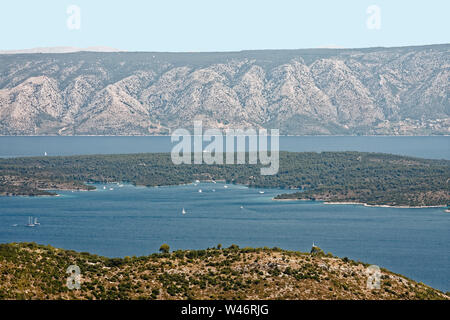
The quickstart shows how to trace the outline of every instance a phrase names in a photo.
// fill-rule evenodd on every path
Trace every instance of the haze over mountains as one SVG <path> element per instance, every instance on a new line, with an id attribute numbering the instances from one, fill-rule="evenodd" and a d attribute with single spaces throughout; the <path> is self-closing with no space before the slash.
<path id="1" fill-rule="evenodd" d="M 39 47 L 27 49 L 13 50 L 0 50 L 0 54 L 19 54 L 42 53 L 69 53 L 86 51 L 89 52 L 123 52 L 120 50 L 113 48 L 100 46 L 83 48 L 75 47 L 61 46 L 63 47 Z"/>
<path id="2" fill-rule="evenodd" d="M 281 134 L 400 134 L 411 135 L 450 134 L 450 44 L 414 47 L 354 49 L 325 49 L 271 50 L 213 53 L 97 52 L 0 54 L 0 135 L 133 135 L 166 134 L 177 128 L 191 128 L 193 119 L 202 119 L 205 127 L 230 128 L 254 127 L 279 128 Z"/>

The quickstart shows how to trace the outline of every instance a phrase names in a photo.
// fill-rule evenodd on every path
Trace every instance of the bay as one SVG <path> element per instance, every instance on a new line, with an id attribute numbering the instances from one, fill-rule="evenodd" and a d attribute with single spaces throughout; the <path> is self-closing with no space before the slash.
<path id="1" fill-rule="evenodd" d="M 59 191 L 60 197 L 0 197 L 0 243 L 30 241 L 62 248 L 88 252 L 112 257 L 137 256 L 157 252 L 162 243 L 168 243 L 172 249 L 202 249 L 215 246 L 220 243 L 224 246 L 234 245 L 256 247 L 278 247 L 290 250 L 309 251 L 313 242 L 326 252 L 384 267 L 444 291 L 450 291 L 449 257 L 450 247 L 450 215 L 441 208 L 412 209 L 369 207 L 357 205 L 333 205 L 309 201 L 275 201 L 271 199 L 281 190 L 248 188 L 244 186 L 206 183 L 177 186 L 150 188 L 127 185 L 96 185 L 98 191 L 86 192 Z M 37 217 L 41 225 L 31 228 L 25 226 L 29 216 Z M 181 214 L 184 207 L 187 214 Z"/>

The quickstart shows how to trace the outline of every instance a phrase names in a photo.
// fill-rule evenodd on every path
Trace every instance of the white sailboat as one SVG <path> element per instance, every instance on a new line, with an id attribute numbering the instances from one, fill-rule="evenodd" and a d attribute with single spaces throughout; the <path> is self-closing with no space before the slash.
<path id="1" fill-rule="evenodd" d="M 185 209 L 183 207 L 182 212 L 182 214 L 185 215 L 186 213 Z"/>
<path id="2" fill-rule="evenodd" d="M 28 224 L 25 226 L 30 227 L 35 227 L 35 223 L 34 225 L 33 220 L 31 216 L 28 218 Z"/>
<path id="3" fill-rule="evenodd" d="M 47 152 L 44 152 L 44 156 L 47 156 L 48 155 Z"/>
<path id="4" fill-rule="evenodd" d="M 40 225 L 40 221 L 39 223 L 37 218 L 34 218 L 34 225 Z"/>

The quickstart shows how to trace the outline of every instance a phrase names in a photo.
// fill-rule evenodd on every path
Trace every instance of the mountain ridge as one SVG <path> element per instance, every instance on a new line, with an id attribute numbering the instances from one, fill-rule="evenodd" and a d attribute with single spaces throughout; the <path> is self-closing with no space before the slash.
<path id="1" fill-rule="evenodd" d="M 450 134 L 450 44 L 392 48 L 264 50 L 229 52 L 179 53 L 143 52 L 85 52 L 44 54 L 14 54 L 0 55 L 0 135 L 167 135 L 176 128 L 191 128 L 193 120 L 204 120 L 204 127 L 225 128 L 249 127 L 260 128 L 279 128 L 281 134 L 306 135 L 437 135 Z"/>
<path id="2" fill-rule="evenodd" d="M 0 50 L 0 54 L 25 54 L 48 53 L 69 53 L 86 51 L 91 52 L 122 52 L 122 50 L 117 49 L 109 47 L 99 46 L 88 47 L 84 48 L 68 46 L 58 46 L 56 47 L 39 47 L 23 49 L 11 50 Z"/>

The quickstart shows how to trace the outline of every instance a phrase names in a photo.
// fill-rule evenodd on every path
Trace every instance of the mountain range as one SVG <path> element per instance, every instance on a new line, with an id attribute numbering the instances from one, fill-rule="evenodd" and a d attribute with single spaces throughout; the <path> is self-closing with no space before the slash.
<path id="1" fill-rule="evenodd" d="M 194 120 L 203 120 L 203 128 L 278 128 L 281 134 L 304 135 L 433 135 L 450 134 L 450 103 L 449 99 L 450 55 L 450 44 L 390 48 L 266 50 L 231 52 L 187 53 L 142 52 L 101 52 L 85 51 L 62 53 L 13 53 L 0 55 L 0 135 L 165 135 L 177 128 L 191 128 Z"/>

